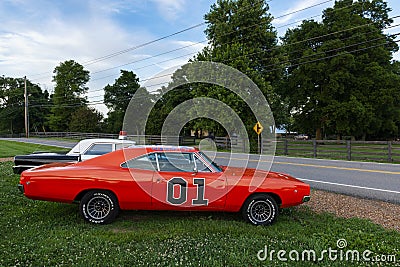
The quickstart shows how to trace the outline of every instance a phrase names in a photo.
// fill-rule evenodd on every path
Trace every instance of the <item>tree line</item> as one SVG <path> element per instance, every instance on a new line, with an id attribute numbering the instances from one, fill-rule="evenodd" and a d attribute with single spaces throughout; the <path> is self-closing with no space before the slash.
<path id="1" fill-rule="evenodd" d="M 268 101 L 274 116 L 276 126 L 290 131 L 308 134 L 318 139 L 334 138 L 341 139 L 347 137 L 363 140 L 391 139 L 398 138 L 400 123 L 400 63 L 392 58 L 399 48 L 396 39 L 400 32 L 388 35 L 385 30 L 395 26 L 389 14 L 391 9 L 384 0 L 346 0 L 336 1 L 333 7 L 323 10 L 321 22 L 310 19 L 302 21 L 298 26 L 287 30 L 284 36 L 279 38 L 272 24 L 274 17 L 269 11 L 268 0 L 218 0 L 204 17 L 207 26 L 205 32 L 209 44 L 189 61 L 210 61 L 223 63 L 239 70 L 255 82 Z M 27 81 L 30 107 L 29 112 L 31 130 L 97 132 L 117 133 L 122 128 L 124 114 L 131 98 L 140 88 L 139 77 L 130 70 L 122 70 L 115 82 L 104 87 L 104 103 L 109 110 L 106 118 L 90 105 L 86 97 L 90 73 L 81 65 L 73 60 L 68 60 L 59 64 L 53 71 L 54 95 L 41 89 L 39 85 Z M 237 113 L 246 126 L 250 135 L 254 135 L 252 129 L 256 118 L 242 98 L 227 89 L 207 84 L 192 84 L 177 88 L 158 98 L 163 88 L 151 94 L 144 89 L 147 101 L 157 101 L 146 126 L 146 134 L 160 134 L 164 120 L 175 107 L 187 100 L 199 97 L 210 97 L 225 103 Z M 16 133 L 24 131 L 24 100 L 23 79 L 2 76 L 0 82 L 0 133 Z M 187 123 L 181 133 L 189 134 L 191 130 L 206 130 L 216 135 L 227 135 L 224 129 L 218 122 L 205 118 L 199 118 Z M 171 87 L 183 78 L 178 69 L 172 77 Z"/>

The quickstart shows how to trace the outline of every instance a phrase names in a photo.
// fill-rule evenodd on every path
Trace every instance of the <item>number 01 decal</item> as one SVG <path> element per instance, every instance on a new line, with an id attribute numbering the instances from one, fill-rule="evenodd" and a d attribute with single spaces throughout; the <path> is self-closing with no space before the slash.
<path id="1" fill-rule="evenodd" d="M 188 182 L 184 178 L 180 177 L 174 177 L 168 181 L 167 186 L 167 202 L 174 205 L 180 205 L 187 202 L 187 188 Z M 192 199 L 192 205 L 208 205 L 208 199 L 204 199 L 205 193 L 205 178 L 193 178 L 193 185 L 195 185 L 197 189 L 197 194 L 195 199 Z M 179 197 L 174 197 L 175 190 L 179 190 Z"/>

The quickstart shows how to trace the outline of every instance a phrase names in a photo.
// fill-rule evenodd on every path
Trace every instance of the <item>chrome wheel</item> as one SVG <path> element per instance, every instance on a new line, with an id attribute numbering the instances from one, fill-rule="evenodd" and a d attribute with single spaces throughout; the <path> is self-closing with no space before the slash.
<path id="1" fill-rule="evenodd" d="M 108 191 L 88 191 L 84 196 L 81 201 L 80 206 L 80 211 L 85 220 L 92 223 L 101 224 L 105 224 L 111 222 L 117 215 L 119 211 L 119 207 L 117 199 L 114 194 Z"/>
<path id="2" fill-rule="evenodd" d="M 87 211 L 89 216 L 95 219 L 99 220 L 103 219 L 110 213 L 111 209 L 111 204 L 108 199 L 102 196 L 98 196 L 91 199 L 90 200 L 87 205 Z"/>
<path id="3" fill-rule="evenodd" d="M 272 213 L 272 209 L 271 205 L 268 202 L 261 200 L 254 202 L 252 206 L 250 207 L 249 216 L 251 216 L 253 219 L 255 221 L 260 224 L 261 224 L 268 220 Z"/>
<path id="4" fill-rule="evenodd" d="M 278 214 L 278 207 L 274 198 L 269 195 L 259 194 L 255 195 L 249 197 L 245 202 L 242 208 L 242 214 L 244 218 L 249 222 L 255 225 L 268 225 L 273 223 L 276 218 Z"/>

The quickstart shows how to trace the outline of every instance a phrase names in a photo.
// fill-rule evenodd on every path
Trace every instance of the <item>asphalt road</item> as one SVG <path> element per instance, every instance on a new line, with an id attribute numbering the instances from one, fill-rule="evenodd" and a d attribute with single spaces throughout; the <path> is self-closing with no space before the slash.
<path id="1" fill-rule="evenodd" d="M 62 148 L 71 148 L 79 141 L 70 141 L 50 140 L 45 139 L 33 138 L 0 138 L 0 140 L 6 140 L 22 142 L 35 144 L 44 145 L 54 146 Z"/>
<path id="2" fill-rule="evenodd" d="M 291 175 L 310 184 L 312 188 L 326 190 L 333 192 L 366 198 L 375 199 L 396 203 L 400 203 L 400 165 L 394 164 L 349 161 L 284 157 L 277 156 L 273 158 L 273 162 L 271 167 L 271 158 L 266 157 L 261 159 L 256 155 L 250 155 L 247 166 L 252 168 L 256 167 L 259 162 L 263 162 L 261 169 L 270 166 L 272 171 L 283 172 Z M 218 153 L 214 159 L 217 164 L 226 165 L 229 160 L 229 153 Z M 243 155 L 235 153 L 231 158 L 237 159 Z M 238 161 L 233 163 L 237 165 Z"/>
<path id="3" fill-rule="evenodd" d="M 284 157 L 269 157 L 254 155 L 235 154 L 223 153 L 220 152 L 211 156 L 217 164 L 222 165 L 244 166 L 247 162 L 248 167 L 263 169 L 286 173 L 291 175 L 310 184 L 312 188 L 326 190 L 333 192 L 366 198 L 375 199 L 396 203 L 400 203 L 400 165 L 394 164 L 363 162 L 332 160 Z M 11 138 L 1 140 L 9 140 L 26 142 L 57 146 L 67 148 L 73 147 L 75 143 L 64 141 L 37 139 Z"/>

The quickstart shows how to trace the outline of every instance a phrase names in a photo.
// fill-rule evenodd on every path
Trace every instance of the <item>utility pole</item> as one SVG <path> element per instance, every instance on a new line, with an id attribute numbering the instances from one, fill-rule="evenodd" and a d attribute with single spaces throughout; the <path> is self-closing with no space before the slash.
<path id="1" fill-rule="evenodd" d="M 27 88 L 26 75 L 24 78 L 24 88 L 25 106 L 25 132 L 26 138 L 29 138 L 29 121 L 28 104 L 28 97 Z"/>

